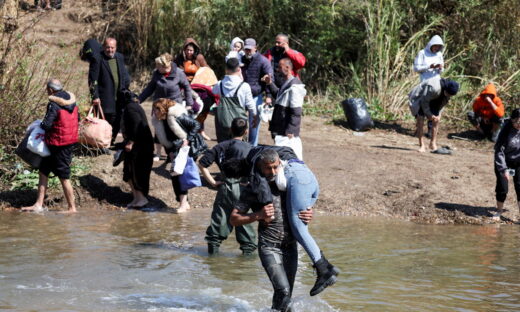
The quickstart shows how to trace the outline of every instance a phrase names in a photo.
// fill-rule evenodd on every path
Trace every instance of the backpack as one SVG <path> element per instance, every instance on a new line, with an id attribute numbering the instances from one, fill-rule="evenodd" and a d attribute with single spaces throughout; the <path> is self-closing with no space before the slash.
<path id="1" fill-rule="evenodd" d="M 222 81 L 220 84 L 220 93 L 221 95 L 219 104 L 216 108 L 215 117 L 215 126 L 218 143 L 232 138 L 231 131 L 230 131 L 232 120 L 239 117 L 241 118 L 248 119 L 246 111 L 244 107 L 242 107 L 237 96 L 238 92 L 240 88 L 244 82 L 240 83 L 236 90 L 234 95 L 229 97 L 225 97 L 222 87 Z"/>

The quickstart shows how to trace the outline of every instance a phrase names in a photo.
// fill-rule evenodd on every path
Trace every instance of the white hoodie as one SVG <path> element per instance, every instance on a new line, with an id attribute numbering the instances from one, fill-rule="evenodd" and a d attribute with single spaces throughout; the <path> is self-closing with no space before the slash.
<path id="1" fill-rule="evenodd" d="M 414 71 L 420 73 L 420 82 L 439 75 L 444 69 L 444 61 L 442 52 L 444 48 L 444 43 L 440 36 L 435 35 L 430 40 L 425 48 L 419 52 L 415 59 L 414 64 Z M 431 45 L 442 45 L 441 49 L 436 53 L 431 52 Z M 442 64 L 442 69 L 440 70 L 436 68 L 430 68 L 431 64 Z"/>
<path id="2" fill-rule="evenodd" d="M 233 58 L 237 58 L 239 61 L 240 66 L 242 66 L 243 65 L 242 58 L 245 54 L 245 53 L 243 50 L 244 45 L 244 41 L 238 37 L 235 37 L 231 42 L 230 46 L 230 50 L 228 54 L 225 58 L 226 63 L 228 59 Z M 242 50 L 238 51 L 234 51 L 234 46 L 236 42 L 240 42 L 242 45 Z"/>

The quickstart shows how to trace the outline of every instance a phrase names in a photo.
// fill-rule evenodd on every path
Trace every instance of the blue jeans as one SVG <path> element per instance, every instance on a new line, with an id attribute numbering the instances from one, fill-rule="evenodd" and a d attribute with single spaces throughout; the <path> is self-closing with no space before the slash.
<path id="1" fill-rule="evenodd" d="M 258 136 L 259 134 L 261 121 L 259 120 L 257 127 L 253 128 L 252 126 L 253 116 L 249 116 L 249 135 L 248 142 L 253 146 L 257 146 L 258 144 Z M 252 99 L 256 102 L 257 113 L 258 115 L 258 109 L 261 104 L 262 106 L 263 100 L 262 96 L 261 94 L 257 96 Z"/>
<path id="2" fill-rule="evenodd" d="M 283 169 L 287 180 L 287 195 L 286 206 L 289 221 L 293 235 L 300 244 L 305 250 L 315 264 L 321 257 L 320 249 L 308 230 L 307 225 L 298 216 L 299 212 L 313 206 L 317 199 L 319 194 L 319 186 L 316 178 L 309 168 L 304 164 L 296 162 L 291 162 Z"/>

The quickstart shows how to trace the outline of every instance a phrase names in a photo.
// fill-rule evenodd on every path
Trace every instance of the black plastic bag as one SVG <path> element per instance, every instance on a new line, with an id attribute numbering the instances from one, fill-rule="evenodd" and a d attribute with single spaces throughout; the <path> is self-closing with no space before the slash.
<path id="1" fill-rule="evenodd" d="M 28 164 L 33 168 L 38 169 L 40 166 L 42 160 L 41 156 L 31 151 L 27 148 L 28 140 L 29 136 L 31 132 L 29 130 L 25 136 L 23 140 L 19 145 L 15 151 L 16 156 L 17 155 Z"/>
<path id="2" fill-rule="evenodd" d="M 366 131 L 375 126 L 372 120 L 368 111 L 366 102 L 360 98 L 350 98 L 342 102 L 342 106 L 350 128 L 355 131 Z"/>

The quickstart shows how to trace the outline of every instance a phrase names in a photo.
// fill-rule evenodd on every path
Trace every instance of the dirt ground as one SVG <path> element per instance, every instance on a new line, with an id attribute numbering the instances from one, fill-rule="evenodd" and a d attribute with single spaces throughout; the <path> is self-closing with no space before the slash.
<path id="1" fill-rule="evenodd" d="M 392 124 L 376 123 L 376 129 L 363 133 L 358 133 L 348 130 L 341 121 L 335 123 L 323 118 L 304 116 L 301 134 L 304 147 L 304 160 L 317 176 L 320 183 L 321 193 L 315 209 L 317 213 L 359 216 L 379 216 L 404 219 L 422 223 L 445 224 L 456 223 L 482 224 L 491 222 L 490 216 L 494 211 L 494 197 L 493 149 L 492 143 L 472 140 L 470 132 L 460 133 L 450 133 L 441 127 L 439 145 L 449 145 L 454 151 L 453 155 L 441 155 L 417 152 L 417 139 L 413 137 L 413 125 L 409 123 Z M 50 53 L 77 54 L 82 42 L 91 36 L 99 26 L 92 21 L 101 16 L 100 9 L 78 1 L 74 8 L 65 6 L 62 10 L 50 12 L 34 30 Z M 131 199 L 129 187 L 122 181 L 122 166 L 112 167 L 112 155 L 86 156 L 92 164 L 91 172 L 79 178 L 80 186 L 75 189 L 79 210 L 94 209 L 123 209 Z M 154 163 L 151 181 L 150 208 L 161 209 L 173 209 L 177 207 L 164 161 Z M 35 200 L 36 191 L 2 191 L 0 195 L 0 209 L 14 210 Z M 190 201 L 193 208 L 210 210 L 216 191 L 205 186 L 190 191 Z M 86 79 L 89 65 L 76 60 L 73 65 L 74 74 L 81 83 L 71 84 L 69 90 L 86 97 L 88 93 Z M 502 222 L 513 222 L 519 219 L 518 209 L 514 200 L 509 196 Z M 60 209 L 65 205 L 59 188 L 50 192 L 46 203 L 53 209 Z M 262 124 L 260 144 L 272 144 L 266 124 Z M 213 118 L 209 117 L 206 123 L 208 133 L 214 138 Z M 144 86 L 133 86 L 133 90 L 138 93 Z M 143 106 L 149 111 L 151 103 L 147 102 Z M 470 140 L 453 139 L 453 135 Z M 218 173 L 215 165 L 211 172 Z"/>

